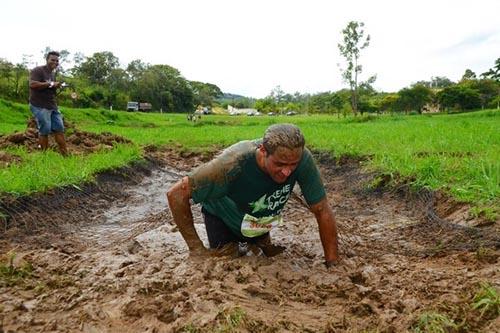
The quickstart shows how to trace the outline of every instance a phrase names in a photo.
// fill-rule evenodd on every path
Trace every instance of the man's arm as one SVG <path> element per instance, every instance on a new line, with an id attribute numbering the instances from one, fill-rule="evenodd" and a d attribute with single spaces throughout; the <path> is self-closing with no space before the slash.
<path id="1" fill-rule="evenodd" d="M 318 223 L 320 236 L 321 241 L 324 249 L 325 259 L 327 267 L 334 265 L 339 260 L 338 249 L 338 238 L 336 222 L 332 210 L 328 204 L 327 198 L 326 197 L 316 204 L 310 206 L 310 210 L 312 211 L 315 216 Z"/>
<path id="2" fill-rule="evenodd" d="M 30 74 L 29 87 L 37 90 L 42 89 L 59 88 L 61 85 L 61 83 L 56 81 L 52 82 L 46 81 L 43 80 L 45 79 L 37 67 L 36 69 L 32 70 Z"/>
<path id="3" fill-rule="evenodd" d="M 181 234 L 186 242 L 191 253 L 196 255 L 200 255 L 208 252 L 196 232 L 193 219 L 190 202 L 191 194 L 188 177 L 184 177 L 174 185 L 167 193 L 167 198 L 174 221 L 178 227 Z"/>

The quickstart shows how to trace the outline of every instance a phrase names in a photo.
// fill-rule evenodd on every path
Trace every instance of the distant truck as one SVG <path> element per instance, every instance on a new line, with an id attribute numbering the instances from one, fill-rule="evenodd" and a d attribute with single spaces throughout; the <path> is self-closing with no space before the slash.
<path id="1" fill-rule="evenodd" d="M 140 111 L 147 112 L 152 110 L 152 106 L 151 103 L 146 103 L 130 101 L 130 102 L 127 103 L 127 111 Z"/>

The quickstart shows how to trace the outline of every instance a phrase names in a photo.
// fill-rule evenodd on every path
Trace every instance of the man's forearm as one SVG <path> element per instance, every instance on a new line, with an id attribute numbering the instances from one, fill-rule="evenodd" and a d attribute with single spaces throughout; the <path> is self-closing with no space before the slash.
<path id="1" fill-rule="evenodd" d="M 30 81 L 30 85 L 29 83 L 30 88 L 35 89 L 45 89 L 50 88 L 50 82 L 31 81 Z"/>
<path id="2" fill-rule="evenodd" d="M 190 200 L 187 177 L 186 177 L 174 185 L 171 190 L 168 191 L 167 196 L 169 204 L 173 217 L 174 221 L 178 227 L 180 232 L 187 244 L 190 250 L 194 250 L 204 248 L 203 244 L 198 235 L 195 228 L 189 201 Z"/>
<path id="3" fill-rule="evenodd" d="M 333 213 L 325 198 L 320 204 L 311 207 L 311 209 L 315 215 L 318 224 L 320 236 L 325 256 L 326 263 L 335 262 L 339 260 L 338 249 L 338 236 L 336 222 Z"/>

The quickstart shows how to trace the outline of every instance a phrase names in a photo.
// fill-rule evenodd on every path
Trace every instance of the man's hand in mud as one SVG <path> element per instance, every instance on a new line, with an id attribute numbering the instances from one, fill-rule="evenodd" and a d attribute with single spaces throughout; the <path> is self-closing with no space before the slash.
<path id="1" fill-rule="evenodd" d="M 328 260 L 324 262 L 325 265 L 327 269 L 332 268 L 338 265 L 339 261 L 337 260 Z"/>
<path id="2" fill-rule="evenodd" d="M 211 251 L 203 246 L 199 246 L 201 247 L 198 247 L 190 249 L 190 254 L 189 252 L 190 257 L 195 258 L 204 258 L 213 256 L 213 251 Z"/>

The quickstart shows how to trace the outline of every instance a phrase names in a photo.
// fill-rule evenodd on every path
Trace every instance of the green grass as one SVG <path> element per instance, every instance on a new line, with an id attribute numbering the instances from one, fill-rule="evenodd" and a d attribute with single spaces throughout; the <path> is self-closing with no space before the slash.
<path id="1" fill-rule="evenodd" d="M 487 317 L 493 319 L 500 315 L 500 297 L 496 288 L 487 283 L 480 283 L 480 290 L 476 294 L 473 299 L 472 308 L 480 312 L 480 318 Z"/>
<path id="2" fill-rule="evenodd" d="M 33 269 L 32 265 L 29 263 L 24 261 L 21 265 L 18 266 L 14 265 L 14 260 L 16 256 L 16 252 L 10 251 L 6 254 L 6 260 L 0 260 L 0 288 L 5 286 L 10 287 L 15 285 L 27 278 L 28 278 L 32 275 Z"/>
<path id="3" fill-rule="evenodd" d="M 446 315 L 435 312 L 426 312 L 421 314 L 413 330 L 416 333 L 441 333 L 454 332 L 458 330 L 459 326 L 451 319 L 446 316 Z"/>
<path id="4" fill-rule="evenodd" d="M 16 195 L 21 195 L 46 190 L 57 187 L 80 183 L 93 180 L 96 173 L 100 171 L 116 168 L 130 163 L 141 158 L 141 152 L 139 147 L 134 145 L 119 145 L 109 153 L 104 151 L 85 156 L 77 156 L 63 157 L 59 154 L 51 151 L 28 154 L 24 149 L 9 150 L 10 153 L 14 153 L 20 156 L 23 160 L 22 164 L 14 164 L 7 168 L 0 168 L 0 187 L 5 194 L 5 192 Z"/>
<path id="5" fill-rule="evenodd" d="M 393 183 L 406 182 L 415 189 L 426 188 L 445 191 L 461 201 L 473 203 L 474 210 L 493 220 L 498 217 L 500 179 L 500 110 L 490 110 L 452 115 L 380 116 L 341 118 L 321 115 L 317 116 L 272 117 L 222 116 L 203 116 L 201 121 L 194 123 L 186 120 L 186 115 L 130 113 L 119 111 L 61 108 L 66 119 L 77 125 L 79 129 L 98 133 L 105 131 L 124 136 L 139 145 L 181 145 L 186 149 L 201 151 L 229 145 L 239 140 L 261 137 L 265 129 L 273 123 L 290 122 L 297 124 L 304 132 L 308 146 L 316 149 L 330 152 L 335 157 L 346 156 L 368 157 L 365 167 L 388 176 Z M 9 168 L 16 169 L 16 177 L 22 177 L 24 171 L 32 181 L 28 192 L 41 190 L 67 182 L 76 182 L 80 179 L 85 179 L 97 171 L 124 163 L 137 158 L 138 148 L 128 148 L 134 150 L 133 157 L 120 158 L 128 150 L 124 148 L 119 152 L 107 152 L 114 163 L 101 167 L 94 165 L 95 169 L 87 167 L 95 157 L 90 155 L 77 161 L 86 169 L 62 166 L 50 171 L 34 171 L 38 167 L 44 168 L 46 162 L 28 166 L 34 159 L 28 158 L 23 165 Z M 0 100 L 0 134 L 24 129 L 29 113 L 27 106 Z M 66 181 L 45 183 L 51 177 L 35 182 L 32 175 L 36 173 L 65 174 Z M 7 175 L 5 170 L 0 169 L 0 187 L 4 193 L 4 184 L 12 182 L 2 180 Z M 54 153 L 47 160 L 58 159 Z"/>

